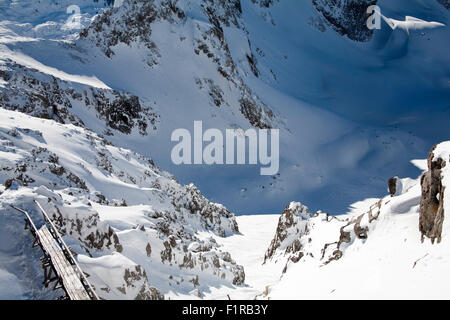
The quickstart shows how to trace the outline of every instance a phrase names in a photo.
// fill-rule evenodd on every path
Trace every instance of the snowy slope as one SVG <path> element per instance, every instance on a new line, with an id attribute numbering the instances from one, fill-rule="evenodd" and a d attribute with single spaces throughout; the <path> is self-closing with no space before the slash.
<path id="1" fill-rule="evenodd" d="M 240 213 L 276 212 L 293 198 L 308 199 L 311 208 L 343 213 L 351 203 L 370 196 L 381 196 L 385 178 L 394 173 L 401 176 L 413 176 L 419 173 L 413 166 L 404 165 L 411 159 L 417 158 L 439 139 L 447 137 L 449 87 L 448 82 L 449 65 L 447 44 L 449 11 L 437 1 L 378 1 L 386 21 L 403 21 L 407 16 L 426 21 L 411 28 L 392 28 L 383 20 L 382 29 L 360 35 L 347 33 L 349 26 L 362 24 L 364 16 L 354 19 L 344 6 L 333 7 L 329 1 L 179 1 L 172 5 L 165 1 L 141 1 L 124 4 L 97 17 L 80 35 L 74 30 L 75 39 L 61 33 L 60 39 L 22 32 L 17 28 L 24 20 L 34 26 L 45 21 L 60 21 L 64 13 L 62 2 L 58 12 L 53 6 L 34 14 L 33 22 L 21 16 L 19 12 L 2 11 L 3 21 L 0 39 L 0 59 L 9 70 L 1 82 L 4 92 L 21 90 L 29 96 L 44 96 L 48 100 L 47 109 L 53 107 L 75 117 L 96 133 L 112 135 L 114 144 L 131 149 L 156 160 L 165 169 L 173 173 L 184 183 L 195 182 L 208 197 Z M 179 127 L 192 130 L 193 120 L 202 120 L 205 128 L 227 128 L 272 127 L 281 129 L 281 160 L 279 177 L 260 177 L 257 166 L 174 166 L 170 158 L 170 134 Z M 58 100 L 45 88 L 49 86 L 57 92 L 72 87 L 77 98 L 91 87 L 106 89 L 105 95 L 137 96 L 140 105 L 149 110 L 149 116 L 139 115 L 148 125 L 147 135 L 124 133 L 97 119 L 105 118 L 103 99 L 88 104 L 70 97 Z M 85 1 L 78 2 L 89 20 L 99 11 Z M 23 81 L 22 74 L 46 83 L 39 88 Z M 7 108 L 31 111 L 21 107 L 25 102 L 3 102 Z M 139 25 L 140 13 L 146 12 L 146 20 Z M 56 121 L 73 122 L 69 120 L 53 116 Z"/>
<path id="2" fill-rule="evenodd" d="M 5 182 L 0 191 L 0 233 L 2 238 L 0 252 L 0 268 L 3 281 L 1 287 L 2 297 L 6 297 L 8 288 L 18 279 L 9 298 L 53 298 L 57 295 L 40 287 L 43 274 L 39 262 L 40 250 L 31 248 L 32 240 L 28 231 L 23 230 L 23 217 L 8 205 L 13 204 L 30 212 L 39 226 L 44 222 L 33 202 L 36 198 L 47 210 L 68 243 L 78 255 L 79 264 L 90 276 L 91 281 L 100 297 L 108 299 L 155 299 L 167 294 L 175 296 L 179 294 L 192 294 L 199 297 L 211 287 L 225 285 L 241 285 L 245 278 L 244 269 L 235 263 L 227 252 L 211 238 L 200 239 L 196 234 L 201 231 L 221 237 L 239 232 L 234 216 L 224 206 L 207 201 L 194 185 L 182 186 L 169 174 L 156 167 L 152 160 L 125 149 L 114 147 L 106 140 L 82 128 L 31 117 L 22 113 L 2 109 L 0 121 L 0 178 Z"/>
<path id="3" fill-rule="evenodd" d="M 364 203 L 359 203 L 352 213 L 334 218 L 321 213 L 309 214 L 300 204 L 292 203 L 285 211 L 280 219 L 275 237 L 266 254 L 266 263 L 270 265 L 285 265 L 281 280 L 270 288 L 268 298 L 275 299 L 402 299 L 449 299 L 448 290 L 449 280 L 445 272 L 450 267 L 449 244 L 449 221 L 444 216 L 440 243 L 434 242 L 426 237 L 421 241 L 422 236 L 419 230 L 419 215 L 422 221 L 421 204 L 422 195 L 421 180 L 401 179 L 402 190 L 394 196 L 388 196 L 378 200 L 369 199 Z M 438 145 L 431 157 L 435 161 L 440 158 L 448 164 L 450 152 L 449 142 Z M 448 182 L 448 165 L 441 171 L 442 185 L 446 186 Z M 448 188 L 442 193 L 439 198 L 448 199 Z M 445 214 L 448 209 L 448 201 L 444 200 L 443 206 Z M 291 223 L 285 223 L 291 216 Z"/>
<path id="4" fill-rule="evenodd" d="M 438 196 L 444 209 L 444 220 L 434 219 L 438 223 L 443 221 L 440 243 L 425 236 L 423 240 L 418 221 L 422 220 L 421 206 L 429 190 L 421 181 L 421 177 L 417 179 L 406 178 L 398 180 L 396 194 L 379 199 L 371 198 L 355 203 L 347 214 L 334 217 L 322 212 L 311 213 L 307 207 L 297 202 L 290 203 L 281 215 L 254 215 L 237 217 L 241 233 L 225 238 L 218 239 L 245 269 L 247 286 L 236 288 L 214 288 L 205 298 L 224 299 L 279 299 L 448 299 L 449 280 L 446 275 L 450 264 L 449 247 L 449 224 L 446 215 L 448 204 L 448 184 L 450 153 L 450 142 L 444 142 L 434 147 L 429 157 L 433 162 L 446 161 L 440 173 L 443 193 Z M 414 164 L 428 173 L 427 160 L 413 160 Z"/>
<path id="5" fill-rule="evenodd" d="M 2 17 L 0 24 L 0 28 L 3 32 L 9 30 L 10 35 L 16 34 L 22 37 L 56 39 L 66 38 L 68 39 L 73 38 L 75 33 L 79 32 L 82 28 L 89 25 L 93 16 L 102 12 L 104 8 L 111 7 L 114 1 L 110 0 L 40 0 L 36 1 L 30 0 L 0 0 L 0 13 Z"/>
<path id="6" fill-rule="evenodd" d="M 260 296 L 267 286 L 271 286 L 279 282 L 280 277 L 283 266 L 278 264 L 264 265 L 264 255 L 269 245 L 278 221 L 280 215 L 251 215 L 247 216 L 237 216 L 236 219 L 240 229 L 240 233 L 224 238 L 215 237 L 218 243 L 222 245 L 231 254 L 238 264 L 243 265 L 246 273 L 245 286 L 232 288 L 228 287 L 213 287 L 208 294 L 205 295 L 204 299 L 214 299 L 227 300 L 228 296 L 233 300 L 253 300 L 256 296 Z M 209 234 L 204 233 L 203 236 L 207 237 Z"/>

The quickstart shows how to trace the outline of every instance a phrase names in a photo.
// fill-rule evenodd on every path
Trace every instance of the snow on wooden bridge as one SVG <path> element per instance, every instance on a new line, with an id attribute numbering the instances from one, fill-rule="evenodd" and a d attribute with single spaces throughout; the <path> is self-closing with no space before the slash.
<path id="1" fill-rule="evenodd" d="M 83 272 L 76 261 L 70 249 L 66 244 L 48 215 L 39 203 L 34 201 L 42 213 L 46 224 L 38 229 L 27 212 L 14 206 L 10 206 L 26 216 L 26 229 L 29 229 L 35 239 L 33 246 L 40 246 L 45 255 L 42 260 L 44 271 L 44 286 L 47 287 L 50 283 L 55 282 L 54 290 L 61 288 L 65 293 L 64 297 L 73 300 L 97 300 L 99 299 Z"/>

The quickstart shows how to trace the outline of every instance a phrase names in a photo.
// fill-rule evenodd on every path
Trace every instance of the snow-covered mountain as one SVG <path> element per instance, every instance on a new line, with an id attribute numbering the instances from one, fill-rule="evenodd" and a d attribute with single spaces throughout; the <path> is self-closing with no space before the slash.
<path id="1" fill-rule="evenodd" d="M 189 1 L 146 0 L 126 1 L 112 9 L 102 1 L 70 1 L 80 8 L 80 28 L 74 28 L 66 11 L 69 1 L 4 1 L 1 5 L 2 106 L 66 123 L 83 124 L 86 128 L 103 135 L 108 135 L 113 143 L 152 158 L 184 183 L 194 182 L 211 200 L 222 203 L 239 213 L 276 212 L 293 198 L 307 198 L 312 208 L 344 213 L 352 202 L 374 195 L 381 196 L 385 179 L 391 175 L 412 176 L 419 174 L 415 167 L 403 165 L 411 159 L 421 157 L 431 145 L 447 137 L 448 103 L 450 92 L 448 85 L 448 9 L 437 1 L 377 1 L 385 18 L 401 21 L 408 15 L 424 21 L 419 27 L 394 29 L 383 18 L 381 30 L 367 31 L 363 7 L 376 1 Z M 260 177 L 258 166 L 176 166 L 171 161 L 171 133 L 178 128 L 192 129 L 195 120 L 202 120 L 204 128 L 280 128 L 280 173 L 273 177 Z M 12 91 L 20 94 L 20 99 L 11 95 Z"/>
<path id="2" fill-rule="evenodd" d="M 32 200 L 38 199 L 49 212 L 90 278 L 98 294 L 105 299 L 214 298 L 251 298 L 354 297 L 355 291 L 366 297 L 380 297 L 382 290 L 396 282 L 401 289 L 388 291 L 394 297 L 406 295 L 417 298 L 424 291 L 415 288 L 431 288 L 447 265 L 444 191 L 439 186 L 441 176 L 447 178 L 446 168 L 432 160 L 448 159 L 447 144 L 438 145 L 430 161 L 430 173 L 423 175 L 423 184 L 429 186 L 429 195 L 422 195 L 419 179 L 393 179 L 394 197 L 384 197 L 389 176 L 416 177 L 425 169 L 422 160 L 411 165 L 410 160 L 424 158 L 433 144 L 448 139 L 450 89 L 449 2 L 444 0 L 280 0 L 122 0 L 0 0 L 0 131 L 1 137 L 0 164 L 0 238 L 0 298 L 56 298 L 55 294 L 41 288 L 39 253 L 30 248 L 30 236 L 22 229 L 23 219 L 8 206 L 14 204 L 27 210 L 42 223 Z M 259 166 L 177 166 L 171 161 L 171 133 L 178 128 L 193 130 L 194 121 L 203 121 L 203 128 L 230 129 L 269 128 L 280 129 L 280 172 L 273 176 L 259 176 Z M 381 8 L 381 29 L 367 29 L 367 7 L 376 4 Z M 281 215 L 235 217 L 225 206 L 238 214 L 279 212 L 289 202 L 296 199 L 308 204 L 291 203 Z M 441 244 L 420 243 L 420 232 Z M 441 281 L 434 292 L 438 298 L 447 282 Z M 349 268 L 355 278 L 335 276 Z"/>
<path id="3" fill-rule="evenodd" d="M 445 275 L 449 267 L 449 223 L 446 216 L 449 208 L 448 186 L 450 153 L 450 141 L 433 147 L 427 159 L 411 161 L 424 173 L 417 179 L 395 177 L 390 182 L 390 193 L 381 198 L 371 198 L 355 203 L 347 214 L 334 216 L 320 211 L 313 213 L 304 205 L 298 202 L 290 202 L 281 215 L 254 215 L 236 217 L 241 233 L 218 240 L 246 270 L 246 282 L 249 286 L 226 291 L 212 289 L 207 298 L 227 299 L 226 293 L 233 299 L 423 299 L 448 299 L 449 278 Z"/>
<path id="4" fill-rule="evenodd" d="M 200 296 L 213 285 L 241 285 L 246 277 L 243 268 L 235 263 L 230 255 L 211 238 L 200 239 L 196 234 L 201 231 L 208 231 L 221 237 L 238 232 L 238 227 L 233 215 L 224 206 L 209 202 L 194 185 L 180 186 L 173 176 L 156 167 L 152 160 L 125 149 L 114 147 L 106 140 L 80 127 L 59 124 L 52 120 L 39 119 L 14 111 L 2 110 L 0 121 L 0 176 L 5 185 L 1 187 L 0 208 L 1 260 L 2 298 L 48 298 L 48 290 L 41 293 L 42 271 L 36 258 L 39 252 L 31 252 L 31 235 L 24 228 L 23 217 L 8 205 L 14 205 L 29 211 L 34 219 L 42 224 L 42 217 L 33 201 L 37 199 L 50 215 L 66 241 L 77 254 L 79 263 L 88 274 L 100 297 L 107 299 L 158 299 L 164 295 L 191 294 Z M 15 287 L 13 291 L 4 290 L 10 286 Z"/>
<path id="5" fill-rule="evenodd" d="M 276 233 L 265 255 L 265 264 L 284 265 L 281 280 L 268 289 L 267 297 L 277 299 L 321 298 L 332 299 L 346 298 L 361 299 L 395 299 L 399 298 L 428 299 L 447 299 L 449 281 L 444 272 L 449 268 L 450 259 L 448 254 L 450 226 L 446 214 L 449 208 L 448 191 L 450 148 L 449 142 L 443 142 L 432 149 L 427 160 L 414 161 L 426 172 L 418 179 L 398 179 L 394 193 L 381 199 L 370 199 L 356 205 L 353 211 L 348 214 L 335 217 L 320 212 L 313 214 L 301 203 L 291 203 L 285 210 L 279 220 Z"/>

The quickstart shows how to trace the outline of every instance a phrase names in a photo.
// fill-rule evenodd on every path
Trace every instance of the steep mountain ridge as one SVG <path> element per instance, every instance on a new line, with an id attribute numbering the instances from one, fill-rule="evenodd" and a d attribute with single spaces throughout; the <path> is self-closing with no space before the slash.
<path id="1" fill-rule="evenodd" d="M 356 205 L 352 213 L 335 217 L 322 213 L 310 214 L 305 206 L 299 203 L 291 203 L 285 210 L 279 220 L 275 236 L 265 255 L 265 264 L 283 264 L 282 279 L 267 291 L 265 297 L 278 299 L 283 298 L 320 297 L 328 299 L 351 298 L 423 298 L 427 299 L 444 298 L 449 279 L 441 273 L 448 267 L 449 230 L 445 215 L 448 207 L 447 193 L 448 171 L 446 164 L 450 156 L 449 142 L 444 142 L 432 148 L 427 161 L 414 161 L 425 171 L 419 179 L 398 179 L 396 193 L 378 200 L 369 199 Z M 338 280 L 335 274 L 340 274 L 346 268 L 348 276 Z M 301 291 L 293 285 L 302 284 Z M 430 179 L 433 175 L 437 180 L 430 183 Z"/>
<path id="2" fill-rule="evenodd" d="M 371 6 L 377 4 L 377 0 L 336 1 L 328 0 L 312 0 L 313 4 L 335 31 L 342 35 L 346 35 L 351 39 L 357 41 L 368 41 L 373 34 L 373 30 L 367 28 L 366 23 L 370 15 L 367 9 Z"/>
<path id="3" fill-rule="evenodd" d="M 63 81 L 51 75 L 43 74 L 34 69 L 28 68 L 8 60 L 0 68 L 0 76 L 6 84 L 1 93 L 0 100 L 2 107 L 11 110 L 16 110 L 34 116 L 46 119 L 52 119 L 60 123 L 69 123 L 79 126 L 86 127 L 79 115 L 83 115 L 84 120 L 88 118 L 87 114 L 93 118 L 88 120 L 91 124 L 96 118 L 104 123 L 105 130 L 102 134 L 113 135 L 113 130 L 128 134 L 135 130 L 142 135 L 147 135 L 149 131 L 156 131 L 159 116 L 153 112 L 151 106 L 145 104 L 136 96 L 109 89 L 105 89 Z"/>
<path id="4" fill-rule="evenodd" d="M 43 220 L 32 200 L 37 199 L 45 208 L 66 240 L 78 255 L 78 260 L 87 273 L 91 274 L 93 283 L 99 296 L 110 299 L 141 299 L 146 298 L 159 299 L 164 294 L 188 293 L 192 291 L 201 296 L 203 290 L 208 290 L 213 282 L 238 286 L 243 283 L 245 277 L 243 268 L 235 263 L 227 252 L 222 250 L 212 239 L 199 239 L 195 234 L 200 231 L 206 231 L 223 237 L 238 232 L 238 227 L 233 215 L 224 206 L 210 202 L 192 185 L 181 187 L 173 177 L 155 166 L 153 161 L 130 151 L 114 147 L 109 142 L 82 128 L 71 125 L 60 125 L 51 120 L 42 120 L 13 111 L 4 110 L 1 121 L 1 179 L 7 182 L 1 191 L 1 232 L 8 239 L 2 247 L 1 269 L 20 279 L 20 285 L 32 281 L 33 277 L 42 278 L 42 271 L 38 270 L 25 278 L 20 275 L 22 267 L 10 263 L 17 257 L 28 268 L 26 261 L 31 259 L 26 252 L 14 250 L 8 244 L 20 243 L 31 246 L 30 235 L 23 229 L 23 218 L 8 205 L 12 204 L 29 211 L 34 219 L 41 224 Z M 33 295 L 36 284 L 22 287 L 22 295 Z M 38 294 L 30 297 L 37 299 L 42 297 Z"/>
<path id="5" fill-rule="evenodd" d="M 43 223 L 32 201 L 37 198 L 49 212 L 103 299 L 224 298 L 230 293 L 233 298 L 354 297 L 356 292 L 365 297 L 380 297 L 394 284 L 387 297 L 419 296 L 426 291 L 438 297 L 449 283 L 437 277 L 448 269 L 446 224 L 445 219 L 447 173 L 448 145 L 440 144 L 430 158 L 430 171 L 420 180 L 399 179 L 392 197 L 383 197 L 387 176 L 416 176 L 419 171 L 407 162 L 423 156 L 437 139 L 448 137 L 449 102 L 448 7 L 445 1 L 396 0 L 285 1 L 267 0 L 128 0 L 111 8 L 111 0 L 8 1 L 0 3 L 0 94 L 1 118 L 0 187 L 1 216 L 0 277 L 3 288 L 16 298 L 57 298 L 57 294 L 41 288 L 40 255 L 32 250 L 20 216 L 7 205 L 14 204 L 30 211 L 34 219 Z M 204 128 L 230 129 L 280 128 L 280 173 L 271 177 L 260 177 L 258 168 L 251 166 L 176 166 L 170 160 L 172 130 L 179 128 L 192 129 L 193 122 L 202 120 Z M 256 220 L 260 229 L 272 226 L 261 217 L 242 217 L 245 233 L 240 233 L 234 216 L 220 202 L 240 213 L 276 212 L 291 199 L 304 199 L 314 211 L 294 202 L 284 210 L 271 245 L 252 232 L 255 249 L 243 244 Z M 384 17 L 380 31 L 366 29 L 367 5 L 378 4 Z M 312 213 L 320 208 L 333 215 L 348 212 L 348 204 L 371 196 L 384 198 L 367 200 L 345 215 L 332 216 L 322 212 Z M 81 9 L 79 21 L 67 8 L 77 4 Z M 250 286 L 243 286 L 247 269 L 251 271 Z M 431 237 L 436 244 L 420 243 L 420 237 Z M 337 279 L 335 274 L 347 274 L 350 269 L 354 275 Z M 164 170 L 174 173 L 184 186 Z M 253 250 L 248 258 L 242 248 Z M 418 291 L 414 282 L 426 289 Z M 157 168 L 151 157 L 165 170 Z"/>

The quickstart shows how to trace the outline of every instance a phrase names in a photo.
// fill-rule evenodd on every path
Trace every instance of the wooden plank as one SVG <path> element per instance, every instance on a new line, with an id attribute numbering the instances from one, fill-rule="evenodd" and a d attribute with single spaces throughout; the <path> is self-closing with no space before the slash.
<path id="1" fill-rule="evenodd" d="M 78 275 L 78 279 L 82 282 L 86 291 L 90 297 L 90 298 L 95 300 L 99 300 L 99 298 L 95 292 L 95 291 L 87 279 L 84 273 L 73 256 L 70 249 L 65 242 L 59 233 L 57 229 L 50 218 L 41 205 L 37 200 L 33 200 L 41 211 L 44 217 L 44 219 L 50 226 L 51 234 L 53 234 L 59 247 L 66 253 L 69 263 L 73 265 L 73 268 Z"/>
<path id="2" fill-rule="evenodd" d="M 51 234 L 47 226 L 44 226 L 37 231 L 37 235 L 43 248 L 49 256 L 57 274 L 62 281 L 68 295 L 71 300 L 91 300 L 91 299 L 74 269 L 72 265 L 67 260 L 61 248 Z"/>
<path id="3" fill-rule="evenodd" d="M 45 220 L 50 226 L 49 230 L 45 224 L 39 231 L 27 212 L 21 209 L 11 205 L 11 207 L 25 215 L 31 231 L 35 238 L 35 243 L 39 244 L 51 261 L 51 268 L 57 273 L 56 277 L 63 283 L 61 283 L 70 299 L 75 300 L 99 300 L 99 298 L 72 254 L 70 249 L 64 241 L 48 215 L 39 203 L 35 199 L 35 202 L 43 214 Z"/>

